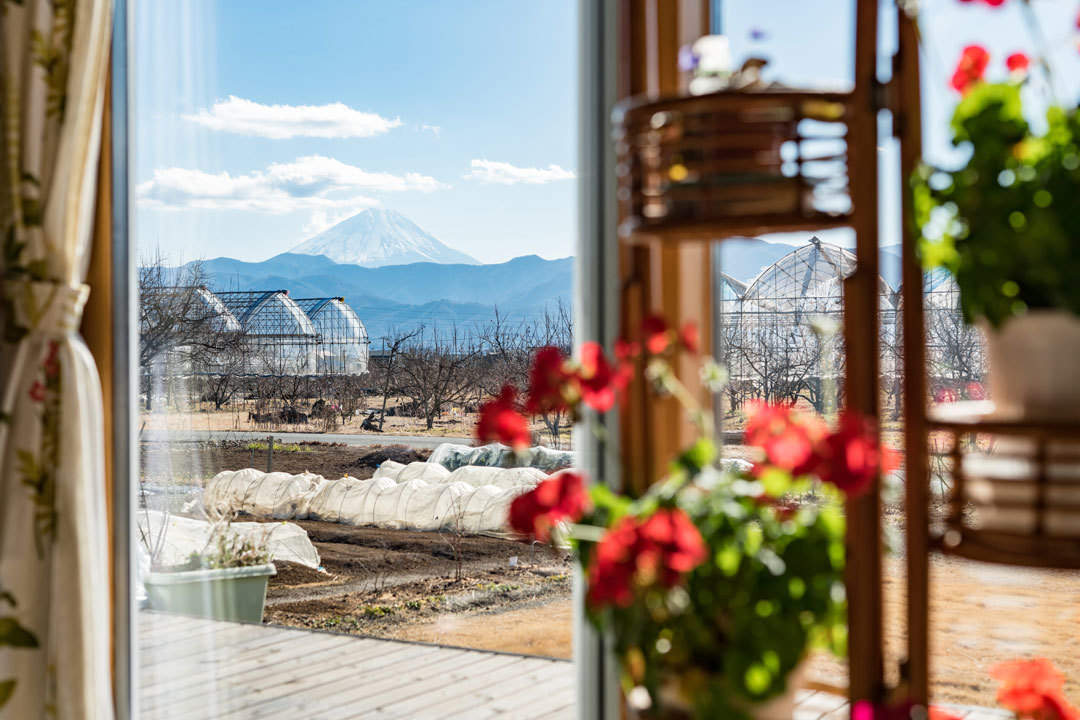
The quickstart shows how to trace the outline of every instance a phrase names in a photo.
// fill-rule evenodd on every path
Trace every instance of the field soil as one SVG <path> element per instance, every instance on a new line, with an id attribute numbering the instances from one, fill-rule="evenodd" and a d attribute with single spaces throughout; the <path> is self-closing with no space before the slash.
<path id="1" fill-rule="evenodd" d="M 570 597 L 572 563 L 569 557 L 545 547 L 495 538 L 356 527 L 313 521 L 300 521 L 320 552 L 323 572 L 289 563 L 279 563 L 279 573 L 270 582 L 265 619 L 268 623 L 395 639 L 423 640 L 445 644 L 564 657 L 568 657 L 571 648 Z"/>
<path id="2" fill-rule="evenodd" d="M 201 484 L 221 471 L 252 467 L 265 471 L 268 467 L 267 441 L 257 440 L 246 441 L 228 440 L 221 442 L 194 442 L 176 443 L 144 441 L 141 445 L 142 459 L 141 468 L 143 479 L 153 482 L 171 477 L 174 481 Z M 414 449 L 401 445 L 350 446 L 338 443 L 308 442 L 293 444 L 275 442 L 272 470 L 293 473 L 311 472 L 333 480 L 347 475 L 362 479 L 370 478 L 379 464 L 387 460 L 405 463 L 426 460 L 432 451 L 424 449 Z"/>

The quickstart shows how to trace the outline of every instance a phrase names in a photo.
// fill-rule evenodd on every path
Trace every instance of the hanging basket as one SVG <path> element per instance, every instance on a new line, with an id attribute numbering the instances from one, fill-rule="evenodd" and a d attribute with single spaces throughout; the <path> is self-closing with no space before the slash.
<path id="1" fill-rule="evenodd" d="M 613 116 L 616 155 L 617 195 L 624 220 L 618 229 L 622 239 L 632 242 L 690 239 L 709 240 L 730 236 L 831 227 L 848 224 L 852 208 L 848 182 L 847 121 L 851 114 L 851 94 L 845 93 L 766 91 L 725 91 L 707 95 L 652 101 L 631 99 L 617 106 Z"/>

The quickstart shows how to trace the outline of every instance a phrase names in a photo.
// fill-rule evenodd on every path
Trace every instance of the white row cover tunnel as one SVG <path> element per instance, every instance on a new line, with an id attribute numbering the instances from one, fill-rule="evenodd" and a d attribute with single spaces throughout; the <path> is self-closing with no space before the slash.
<path id="1" fill-rule="evenodd" d="M 531 489 L 548 476 L 534 468 L 505 468 L 466 466 L 452 472 L 438 464 L 418 462 L 407 464 L 385 462 L 377 471 L 374 478 L 363 480 L 347 477 L 332 481 L 310 474 L 267 473 L 252 469 L 222 472 L 209 481 L 202 497 L 207 512 L 217 515 L 240 513 L 283 520 L 309 519 L 394 529 L 443 530 L 473 534 L 506 534 L 509 506 L 515 498 Z"/>

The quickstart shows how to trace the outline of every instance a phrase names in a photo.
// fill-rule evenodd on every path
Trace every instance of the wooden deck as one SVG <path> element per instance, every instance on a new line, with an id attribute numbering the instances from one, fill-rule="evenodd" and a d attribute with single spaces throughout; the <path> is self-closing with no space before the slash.
<path id="1" fill-rule="evenodd" d="M 500 717 L 507 720 L 575 719 L 575 671 L 569 661 L 407 642 L 373 639 L 288 628 L 232 623 L 145 612 L 140 615 L 140 719 L 145 720 L 340 720 L 355 718 L 386 720 L 481 720 Z M 845 698 L 819 692 L 802 692 L 795 720 L 838 720 L 849 717 Z M 997 711 L 972 708 L 950 708 L 967 720 L 1000 720 L 1011 716 Z"/>

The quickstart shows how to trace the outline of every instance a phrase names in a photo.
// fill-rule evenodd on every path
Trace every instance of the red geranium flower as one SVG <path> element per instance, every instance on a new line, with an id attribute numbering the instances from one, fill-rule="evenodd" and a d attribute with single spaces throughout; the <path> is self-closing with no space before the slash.
<path id="1" fill-rule="evenodd" d="M 1005 0 L 977 0 L 989 6 L 996 7 L 1000 6 L 1004 4 Z M 969 3 L 974 0 L 961 0 L 961 2 Z"/>
<path id="2" fill-rule="evenodd" d="M 1006 59 L 1006 66 L 1011 73 L 1026 73 L 1030 64 L 1030 60 L 1028 56 L 1020 51 L 1009 55 Z"/>
<path id="3" fill-rule="evenodd" d="M 679 341 L 683 348 L 692 353 L 698 353 L 700 346 L 700 334 L 699 329 L 696 323 L 691 321 L 684 324 L 679 333 Z"/>
<path id="4" fill-rule="evenodd" d="M 998 702 L 1022 717 L 1040 720 L 1062 720 L 1076 718 L 1076 712 L 1061 696 L 1065 678 L 1050 661 L 1043 657 L 1029 660 L 1017 660 L 1001 663 L 990 669 L 990 676 L 1001 683 L 997 696 Z"/>
<path id="5" fill-rule="evenodd" d="M 589 569 L 587 600 L 595 608 L 613 604 L 619 607 L 628 607 L 634 599 L 632 582 L 635 569 L 634 552 L 638 537 L 636 519 L 632 517 L 624 517 L 605 533 L 603 537 L 593 550 L 593 557 Z"/>
<path id="6" fill-rule="evenodd" d="M 536 351 L 530 371 L 530 387 L 525 410 L 532 414 L 567 411 L 576 401 L 580 394 L 576 384 L 578 380 L 569 367 L 567 358 L 557 347 L 549 346 Z"/>
<path id="7" fill-rule="evenodd" d="M 641 351 L 641 343 L 636 341 L 629 341 L 621 338 L 615 341 L 614 352 L 615 359 L 620 362 L 632 360 L 640 355 Z"/>
<path id="8" fill-rule="evenodd" d="M 818 447 L 826 435 L 826 425 L 816 416 L 795 415 L 792 406 L 760 403 L 751 407 L 751 414 L 745 430 L 745 441 L 747 445 L 759 447 L 765 452 L 765 462 L 769 465 L 786 470 L 797 476 L 813 472 L 820 461 Z"/>
<path id="9" fill-rule="evenodd" d="M 516 410 L 516 391 L 511 385 L 506 385 L 498 396 L 481 405 L 477 425 L 477 435 L 481 442 L 497 441 L 509 446 L 516 451 L 526 448 L 531 444 L 531 437 L 529 432 L 527 419 Z"/>
<path id="10" fill-rule="evenodd" d="M 606 412 L 614 406 L 618 394 L 624 390 L 629 382 L 633 368 L 625 362 L 617 369 L 612 367 L 599 344 L 594 342 L 586 342 L 581 345 L 578 377 L 582 399 L 586 404 L 599 412 Z"/>
<path id="11" fill-rule="evenodd" d="M 969 382 L 966 387 L 968 398 L 972 400 L 984 400 L 986 396 L 984 386 L 978 382 Z"/>
<path id="12" fill-rule="evenodd" d="M 890 472 L 898 466 L 898 456 L 893 450 L 880 446 L 875 429 L 871 421 L 857 413 L 846 410 L 841 416 L 836 431 L 827 436 L 820 451 L 822 464 L 818 472 L 821 479 L 833 484 L 850 496 L 856 496 L 865 491 L 879 474 Z"/>
<path id="13" fill-rule="evenodd" d="M 531 535 L 543 543 L 549 540 L 551 531 L 560 521 L 576 522 L 591 506 L 591 501 L 585 489 L 584 476 L 572 471 L 564 471 L 554 475 L 540 483 L 532 490 L 514 499 L 509 509 L 509 521 L 512 528 L 521 535 Z"/>
<path id="14" fill-rule="evenodd" d="M 610 604 L 625 608 L 633 602 L 635 588 L 657 584 L 665 588 L 672 588 L 680 582 L 684 573 L 689 572 L 705 561 L 707 552 L 704 541 L 688 516 L 680 509 L 662 508 L 643 520 L 633 517 L 624 518 L 608 531 L 594 549 L 593 561 L 590 566 L 588 600 L 596 609 Z"/>
<path id="15" fill-rule="evenodd" d="M 982 80 L 989 61 L 989 53 L 980 45 L 968 45 L 963 51 L 951 80 L 952 87 L 959 92 L 964 93 L 973 85 Z"/>
<path id="16" fill-rule="evenodd" d="M 35 380 L 29 390 L 29 397 L 35 402 L 40 403 L 44 401 L 45 397 L 45 385 L 39 380 Z"/>
<path id="17" fill-rule="evenodd" d="M 651 354 L 656 355 L 664 353 L 671 344 L 671 332 L 665 319 L 657 315 L 650 315 L 643 320 L 642 327 L 642 332 L 645 349 Z"/>
<path id="18" fill-rule="evenodd" d="M 652 554 L 656 558 L 657 566 L 653 571 L 662 587 L 671 588 L 680 582 L 682 574 L 692 571 L 706 559 L 707 553 L 705 545 L 699 531 L 685 512 L 680 509 L 669 509 L 661 508 L 651 515 L 640 525 L 639 532 L 643 545 L 647 548 L 655 549 Z M 639 561 L 639 571 L 649 569 Z M 649 561 L 649 553 L 645 553 L 645 562 Z"/>

